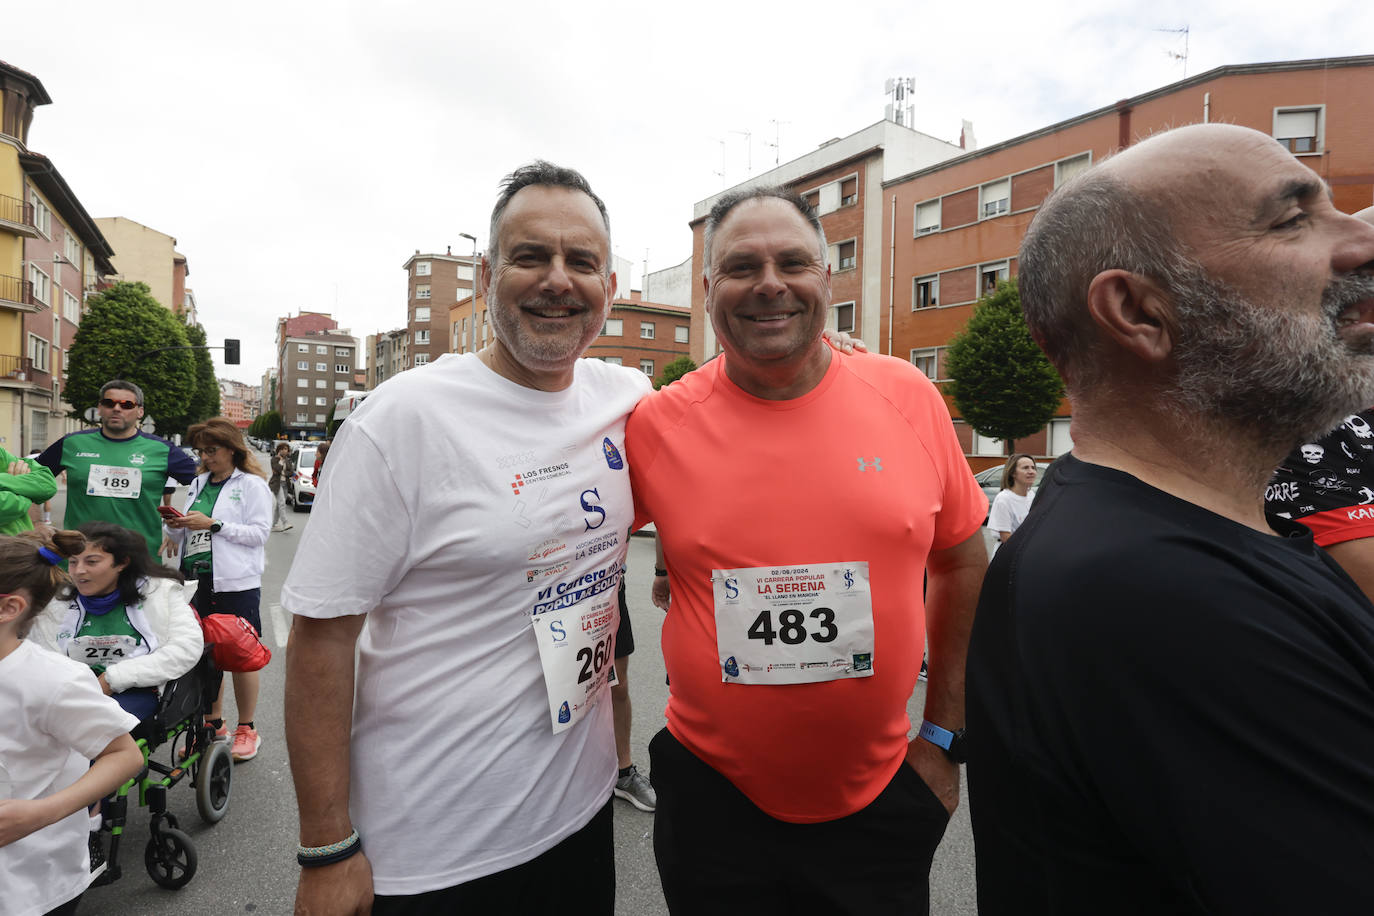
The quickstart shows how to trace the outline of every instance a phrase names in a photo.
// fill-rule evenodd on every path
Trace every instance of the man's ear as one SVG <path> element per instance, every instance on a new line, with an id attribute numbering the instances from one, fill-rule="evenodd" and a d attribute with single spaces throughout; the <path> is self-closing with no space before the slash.
<path id="1" fill-rule="evenodd" d="M 1098 273 L 1090 283 L 1087 300 L 1089 314 L 1102 333 L 1119 346 L 1145 361 L 1156 362 L 1168 359 L 1174 346 L 1174 331 L 1176 324 L 1171 304 L 1153 280 L 1119 268 Z"/>
<path id="2" fill-rule="evenodd" d="M 486 256 L 484 254 L 480 260 L 479 285 L 479 293 L 485 301 L 491 277 L 491 266 Z"/>

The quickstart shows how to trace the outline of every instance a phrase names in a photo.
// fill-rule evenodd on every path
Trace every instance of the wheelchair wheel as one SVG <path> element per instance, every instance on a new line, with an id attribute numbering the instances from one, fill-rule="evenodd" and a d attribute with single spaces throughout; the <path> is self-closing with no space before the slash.
<path id="1" fill-rule="evenodd" d="M 233 764 L 229 744 L 217 742 L 209 745 L 199 764 L 195 785 L 197 806 L 202 820 L 209 824 L 218 823 L 227 812 L 233 773 Z"/>
<path id="2" fill-rule="evenodd" d="M 175 827 L 166 827 L 153 835 L 145 848 L 145 866 L 152 880 L 160 886 L 169 889 L 179 889 L 189 882 L 196 873 L 198 862 L 193 842 L 187 834 Z"/>

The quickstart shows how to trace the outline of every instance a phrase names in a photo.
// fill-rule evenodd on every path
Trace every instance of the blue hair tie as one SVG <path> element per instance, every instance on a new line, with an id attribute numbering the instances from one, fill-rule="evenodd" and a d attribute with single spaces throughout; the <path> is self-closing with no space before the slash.
<path id="1" fill-rule="evenodd" d="M 37 551 L 43 559 L 50 565 L 57 565 L 61 563 L 63 558 L 58 554 L 46 546 L 40 546 Z"/>

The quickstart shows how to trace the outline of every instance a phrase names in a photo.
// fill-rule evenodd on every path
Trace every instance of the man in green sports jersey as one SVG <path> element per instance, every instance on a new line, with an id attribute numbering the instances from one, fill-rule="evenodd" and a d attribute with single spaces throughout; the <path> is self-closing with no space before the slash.
<path id="1" fill-rule="evenodd" d="M 73 529 L 88 520 L 109 521 L 143 534 L 154 557 L 162 542 L 162 522 L 157 510 L 167 477 L 188 484 L 196 474 L 196 464 L 187 454 L 166 440 L 143 432 L 138 427 L 144 413 L 142 390 L 133 383 L 115 378 L 102 386 L 98 408 L 100 428 L 68 434 L 48 447 L 36 460 L 55 474 L 67 471 L 67 497 L 63 527 Z"/>

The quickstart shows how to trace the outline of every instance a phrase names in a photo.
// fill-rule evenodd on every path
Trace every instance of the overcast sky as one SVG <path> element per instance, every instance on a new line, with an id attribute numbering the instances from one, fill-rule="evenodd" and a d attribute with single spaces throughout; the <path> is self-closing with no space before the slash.
<path id="1" fill-rule="evenodd" d="M 609 205 L 616 252 L 650 271 L 677 264 L 690 255 L 692 204 L 771 166 L 882 119 L 886 77 L 914 76 L 917 130 L 957 143 L 961 119 L 970 119 L 983 146 L 1183 78 L 1184 36 L 1160 30 L 1189 27 L 1187 75 L 1230 64 L 1370 53 L 1374 40 L 1374 3 L 1214 0 L 1205 6 L 1168 0 L 1125 4 L 886 2 L 696 0 L 690 3 L 416 3 L 139 3 L 75 0 L 48 12 L 25 6 L 34 27 L 7 29 L 0 58 L 39 77 L 55 101 L 35 113 L 30 148 L 51 158 L 92 216 L 125 216 L 178 238 L 207 335 L 243 339 L 243 365 L 217 371 L 253 384 L 273 361 L 275 319 L 301 310 L 330 312 L 358 338 L 405 323 L 405 262 L 415 250 L 471 252 L 463 231 L 487 244 L 487 221 L 501 176 L 538 156 L 581 169 Z"/>

